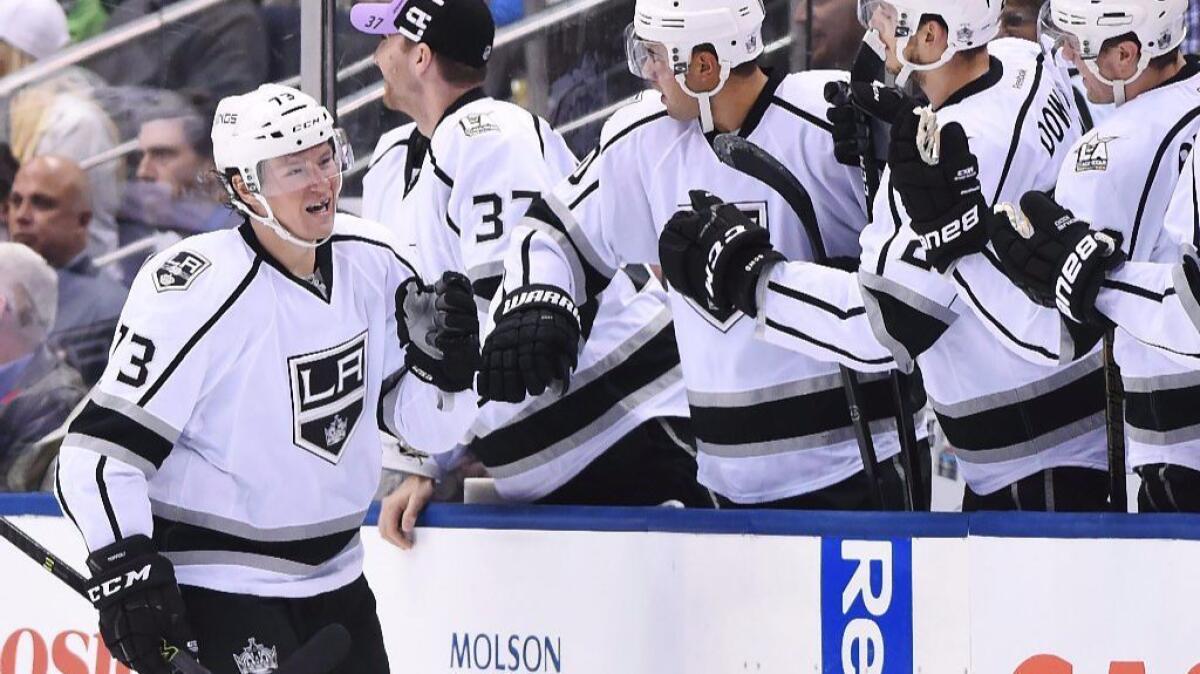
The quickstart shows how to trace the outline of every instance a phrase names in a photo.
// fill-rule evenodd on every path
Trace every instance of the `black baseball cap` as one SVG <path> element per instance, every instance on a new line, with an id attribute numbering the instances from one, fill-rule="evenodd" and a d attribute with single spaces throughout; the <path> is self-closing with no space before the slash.
<path id="1" fill-rule="evenodd" d="M 399 34 L 415 42 L 424 42 L 436 53 L 468 66 L 480 68 L 486 65 L 491 53 L 495 34 L 495 25 L 490 10 L 484 0 L 392 0 L 388 2 L 366 2 L 357 4 L 351 8 L 351 23 L 362 33 L 381 35 Z"/>

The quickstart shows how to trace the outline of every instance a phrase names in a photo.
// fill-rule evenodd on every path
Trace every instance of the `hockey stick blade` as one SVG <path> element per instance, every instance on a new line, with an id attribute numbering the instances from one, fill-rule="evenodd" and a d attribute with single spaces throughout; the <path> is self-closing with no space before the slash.
<path id="1" fill-rule="evenodd" d="M 29 536 L 6 518 L 0 516 L 0 536 L 7 540 L 36 563 L 44 568 L 90 603 L 86 593 L 87 580 L 72 567 Z M 212 674 L 209 670 L 202 666 L 182 649 L 174 646 L 175 655 L 167 662 L 175 674 Z"/>
<path id="2" fill-rule="evenodd" d="M 327 674 L 340 665 L 349 651 L 351 644 L 351 638 L 347 629 L 340 624 L 334 623 L 321 628 L 315 635 L 299 648 L 276 670 L 276 674 Z"/>
<path id="3" fill-rule="evenodd" d="M 713 143 L 714 150 L 720 160 L 731 167 L 762 182 L 779 194 L 799 218 L 809 240 L 813 261 L 822 265 L 828 264 L 828 257 L 821 235 L 811 197 L 795 175 L 779 161 L 757 145 L 735 134 L 726 133 L 717 136 Z M 875 509 L 883 510 L 884 505 L 882 488 L 878 478 L 877 459 L 867 420 L 862 414 L 862 396 L 857 374 L 845 366 L 838 366 L 847 400 L 851 424 L 855 433 L 865 474 L 872 487 L 871 495 Z"/>

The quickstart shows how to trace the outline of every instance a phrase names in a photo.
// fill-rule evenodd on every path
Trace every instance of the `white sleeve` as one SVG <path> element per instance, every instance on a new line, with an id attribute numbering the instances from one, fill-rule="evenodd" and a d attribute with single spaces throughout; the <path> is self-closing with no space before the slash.
<path id="1" fill-rule="evenodd" d="M 1096 304 L 1097 309 L 1131 336 L 1189 368 L 1200 368 L 1200 270 L 1193 250 L 1188 250 L 1180 264 L 1130 262 L 1113 271 L 1102 285 Z"/>
<path id="2" fill-rule="evenodd" d="M 872 331 L 856 273 L 849 272 L 808 262 L 786 262 L 774 265 L 759 281 L 758 298 L 757 336 L 765 341 L 826 362 L 835 362 L 860 372 L 878 372 L 895 369 L 895 362 L 890 351 L 879 342 Z"/>

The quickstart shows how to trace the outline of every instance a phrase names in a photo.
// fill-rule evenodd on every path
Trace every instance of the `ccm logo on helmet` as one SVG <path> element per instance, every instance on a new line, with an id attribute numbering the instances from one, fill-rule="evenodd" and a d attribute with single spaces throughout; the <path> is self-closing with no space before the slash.
<path id="1" fill-rule="evenodd" d="M 945 244 L 953 241 L 964 233 L 970 231 L 980 223 L 979 205 L 976 205 L 961 217 L 948 223 L 937 230 L 920 236 L 919 239 L 923 248 L 928 251 L 938 248 Z"/>
<path id="2" fill-rule="evenodd" d="M 132 586 L 136 583 L 149 580 L 151 565 L 147 564 L 139 570 L 131 570 L 123 576 L 110 579 L 87 589 L 88 598 L 94 603 L 105 597 L 113 596 L 124 589 Z"/>

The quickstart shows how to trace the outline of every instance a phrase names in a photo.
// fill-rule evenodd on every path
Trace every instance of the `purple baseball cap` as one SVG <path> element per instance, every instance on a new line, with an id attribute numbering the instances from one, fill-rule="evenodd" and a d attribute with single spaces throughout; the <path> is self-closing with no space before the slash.
<path id="1" fill-rule="evenodd" d="M 351 8 L 350 17 L 353 26 L 360 32 L 377 35 L 390 35 L 399 34 L 415 42 L 424 42 L 435 52 L 469 66 L 484 67 L 491 54 L 495 32 L 494 18 L 484 0 L 391 0 L 387 2 L 359 2 Z"/>

